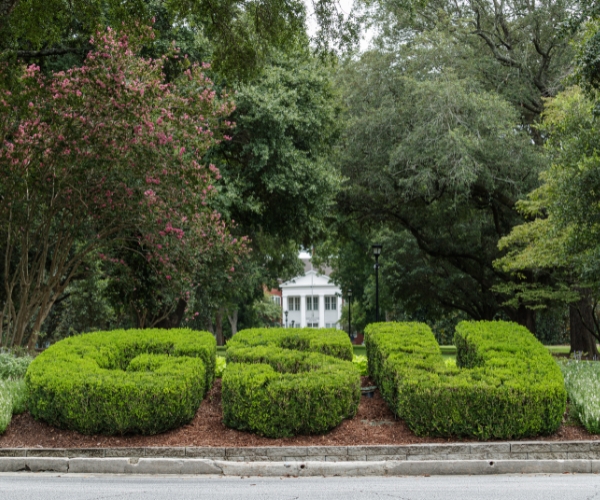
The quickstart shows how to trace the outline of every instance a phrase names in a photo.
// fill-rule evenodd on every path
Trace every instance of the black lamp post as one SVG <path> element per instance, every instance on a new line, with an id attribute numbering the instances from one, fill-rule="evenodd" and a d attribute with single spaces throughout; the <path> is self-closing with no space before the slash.
<path id="1" fill-rule="evenodd" d="M 288 326 L 288 311 L 286 311 L 288 310 L 284 311 L 285 317 L 285 328 L 289 327 Z"/>
<path id="2" fill-rule="evenodd" d="M 352 340 L 351 329 L 351 306 L 352 290 L 348 288 L 348 333 L 351 340 Z"/>
<path id="3" fill-rule="evenodd" d="M 379 268 L 378 259 L 381 253 L 382 248 L 382 244 L 372 244 L 373 255 L 375 256 L 376 264 L 375 262 L 376 280 L 376 322 L 379 322 L 379 297 L 378 276 L 378 272 Z"/>
<path id="4" fill-rule="evenodd" d="M 293 319 L 291 322 L 291 327 L 294 328 L 295 321 Z"/>

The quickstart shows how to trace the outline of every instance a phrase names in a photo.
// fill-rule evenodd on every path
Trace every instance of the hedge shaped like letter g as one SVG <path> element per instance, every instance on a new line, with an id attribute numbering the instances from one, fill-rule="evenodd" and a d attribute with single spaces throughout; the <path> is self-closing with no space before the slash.
<path id="1" fill-rule="evenodd" d="M 352 363 L 352 346 L 347 335 L 337 329 L 295 329 L 272 328 L 244 330 L 236 334 L 227 344 L 227 364 L 222 381 L 222 399 L 224 424 L 235 429 L 247 430 L 272 438 L 309 434 L 323 433 L 340 424 L 343 420 L 356 414 L 360 397 L 360 375 Z"/>
<path id="2" fill-rule="evenodd" d="M 397 416 L 405 420 L 412 431 L 419 435 L 444 436 L 467 436 L 482 439 L 508 439 L 552 433 L 557 430 L 562 420 L 566 404 L 566 393 L 560 369 L 547 350 L 526 328 L 517 324 L 499 321 L 491 322 L 460 322 L 456 327 L 457 367 L 446 366 L 435 338 L 427 325 L 419 323 L 380 323 L 369 325 L 366 330 L 366 342 L 369 371 L 376 381 L 385 400 Z"/>
<path id="3" fill-rule="evenodd" d="M 155 434 L 183 425 L 191 420 L 213 381 L 216 356 L 216 343 L 211 333 L 180 329 L 167 330 L 149 329 L 145 330 L 116 330 L 108 332 L 98 332 L 72 337 L 58 342 L 39 355 L 31 364 L 26 374 L 26 381 L 29 392 L 29 410 L 34 417 L 61 428 L 76 430 L 85 434 L 123 434 L 128 433 Z"/>

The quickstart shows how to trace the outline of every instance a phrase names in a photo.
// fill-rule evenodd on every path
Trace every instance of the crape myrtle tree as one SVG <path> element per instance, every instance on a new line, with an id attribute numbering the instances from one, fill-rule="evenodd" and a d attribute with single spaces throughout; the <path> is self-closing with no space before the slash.
<path id="1" fill-rule="evenodd" d="M 219 128 L 231 126 L 224 118 L 232 112 L 233 105 L 226 95 L 218 95 L 200 65 L 190 65 L 175 82 L 165 83 L 162 72 L 165 57 L 150 61 L 135 55 L 139 45 L 153 36 L 149 27 L 139 40 L 109 30 L 91 41 L 93 46 L 83 66 L 44 77 L 35 65 L 24 68 L 18 78 L 4 79 L 1 94 L 0 208 L 1 294 L 0 328 L 3 345 L 35 345 L 41 326 L 53 305 L 73 279 L 85 270 L 86 260 L 98 257 L 126 266 L 118 251 L 127 247 L 155 265 L 162 284 L 173 286 L 170 293 L 179 294 L 193 285 L 194 257 L 218 240 L 227 253 L 243 253 L 244 242 L 231 238 L 210 204 L 218 169 L 203 162 L 204 153 L 219 140 Z M 155 316 L 148 324 L 160 320 Z"/>

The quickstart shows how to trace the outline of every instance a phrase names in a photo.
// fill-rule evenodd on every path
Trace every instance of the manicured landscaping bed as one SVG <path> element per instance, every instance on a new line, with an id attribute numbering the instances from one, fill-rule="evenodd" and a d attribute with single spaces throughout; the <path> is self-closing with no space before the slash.
<path id="1" fill-rule="evenodd" d="M 61 343 L 65 356 L 52 355 L 59 345 L 39 357 L 31 366 L 27 378 L 35 392 L 29 402 L 31 411 L 14 417 L 5 435 L 0 436 L 0 448 L 21 447 L 64 447 L 213 446 L 217 447 L 299 445 L 360 445 L 430 443 L 500 439 L 586 440 L 599 438 L 588 433 L 579 422 L 581 408 L 571 400 L 570 414 L 565 412 L 561 371 L 543 346 L 520 326 L 499 322 L 469 323 L 458 325 L 456 341 L 461 347 L 457 360 L 446 345 L 440 349 L 427 325 L 412 323 L 380 323 L 367 338 L 371 349 L 369 370 L 379 382 L 387 403 L 377 389 L 372 398 L 360 397 L 359 387 L 373 386 L 376 382 L 367 376 L 366 357 L 350 345 L 348 338 L 340 331 L 259 329 L 240 332 L 224 357 L 217 357 L 216 373 L 219 378 L 197 411 L 193 411 L 183 425 L 149 429 L 102 427 L 51 426 L 52 419 L 37 416 L 47 388 L 77 381 L 86 359 L 92 358 L 91 374 L 84 377 L 82 391 L 90 392 L 89 382 L 112 382 L 115 377 L 125 377 L 130 392 L 137 387 L 151 387 L 134 380 L 167 382 L 170 373 L 161 373 L 160 366 L 180 366 L 199 355 L 210 368 L 193 373 L 193 386 L 210 387 L 215 365 L 214 337 L 206 332 L 153 332 L 149 330 L 85 335 Z M 175 345 L 198 336 L 210 341 L 207 347 Z M 64 363 L 82 364 L 79 370 L 64 378 Z M 434 422 L 433 432 L 418 422 Z M 402 391 L 401 407 L 397 405 L 396 391 Z M 553 413 L 553 423 L 547 425 L 544 416 Z M 481 420 L 472 432 L 473 414 Z M 160 411 L 167 411 L 172 404 L 160 404 Z M 99 398 L 93 397 L 91 409 L 96 409 Z M 128 408 L 127 396 L 118 399 Z M 561 393 L 554 397 L 558 379 Z M 542 417 L 544 428 L 535 423 Z M 74 390 L 63 391 L 63 399 Z M 52 416 L 64 405 L 54 408 Z M 110 362 L 104 359 L 110 351 Z"/>
<path id="2" fill-rule="evenodd" d="M 456 438 L 435 438 L 419 437 L 410 431 L 404 421 L 396 420 L 377 390 L 372 398 L 362 397 L 355 417 L 344 421 L 337 427 L 325 435 L 301 436 L 276 439 L 265 438 L 252 433 L 227 428 L 222 422 L 221 393 L 221 382 L 217 380 L 191 422 L 177 429 L 153 436 L 109 436 L 101 435 L 87 436 L 74 431 L 61 430 L 33 419 L 29 413 L 15 415 L 5 434 L 0 437 L 0 448 L 25 447 L 62 448 L 168 446 L 204 446 L 227 447 L 266 446 L 330 446 L 436 443 L 457 442 Z M 543 441 L 600 440 L 600 435 L 589 434 L 583 427 L 566 422 L 562 424 L 555 434 L 534 439 Z M 363 377 L 362 386 L 371 385 L 371 380 Z M 466 442 L 475 440 L 462 439 Z"/>

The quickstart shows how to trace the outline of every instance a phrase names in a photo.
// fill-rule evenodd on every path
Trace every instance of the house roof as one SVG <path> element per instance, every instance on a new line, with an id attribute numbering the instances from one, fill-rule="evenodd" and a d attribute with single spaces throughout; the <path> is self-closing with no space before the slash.
<path id="1" fill-rule="evenodd" d="M 330 279 L 328 276 L 318 273 L 315 269 L 310 269 L 302 276 L 298 276 L 280 285 L 280 288 L 320 287 L 327 287 L 336 286 Z"/>

